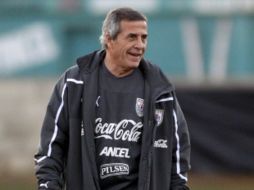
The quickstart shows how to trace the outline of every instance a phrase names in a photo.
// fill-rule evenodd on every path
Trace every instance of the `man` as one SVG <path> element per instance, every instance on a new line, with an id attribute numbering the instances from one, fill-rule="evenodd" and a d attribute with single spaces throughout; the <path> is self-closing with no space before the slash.
<path id="1" fill-rule="evenodd" d="M 42 190 L 46 189 L 59 190 L 65 187 L 69 190 L 133 190 L 137 189 L 162 190 L 184 190 L 189 189 L 186 185 L 189 166 L 190 146 L 187 126 L 182 112 L 177 101 L 173 88 L 159 68 L 143 59 L 147 44 L 147 20 L 145 16 L 131 8 L 120 8 L 110 11 L 107 15 L 103 23 L 101 39 L 103 50 L 96 51 L 77 60 L 77 65 L 67 70 L 57 83 L 48 106 L 41 133 L 40 149 L 35 156 L 36 166 L 36 173 L 38 180 L 38 189 Z"/>

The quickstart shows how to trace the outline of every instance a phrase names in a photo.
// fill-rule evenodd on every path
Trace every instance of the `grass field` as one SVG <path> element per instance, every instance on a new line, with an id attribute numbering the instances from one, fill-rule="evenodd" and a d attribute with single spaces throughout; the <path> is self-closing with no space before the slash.
<path id="1" fill-rule="evenodd" d="M 199 175 L 191 174 L 189 178 L 189 186 L 190 186 L 192 190 L 254 190 L 254 175 L 250 176 L 236 175 Z"/>
<path id="2" fill-rule="evenodd" d="M 254 188 L 254 175 L 252 176 L 238 176 L 234 175 L 230 176 L 229 175 L 225 176 L 219 175 L 221 176 L 215 175 L 197 175 L 191 174 L 189 177 L 189 185 L 191 189 L 192 190 L 253 190 Z M 8 177 L 8 179 L 3 176 L 1 176 L 0 183 L 0 190 L 36 190 L 35 179 L 34 177 Z"/>

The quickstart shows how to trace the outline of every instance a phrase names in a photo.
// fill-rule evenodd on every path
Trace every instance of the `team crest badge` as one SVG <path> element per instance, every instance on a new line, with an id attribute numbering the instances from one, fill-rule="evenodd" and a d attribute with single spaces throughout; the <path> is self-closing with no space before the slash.
<path id="1" fill-rule="evenodd" d="M 136 112 L 139 117 L 143 117 L 144 113 L 144 99 L 138 98 L 136 100 Z"/>
<path id="2" fill-rule="evenodd" d="M 164 116 L 164 110 L 160 109 L 156 109 L 155 112 L 155 116 L 156 126 L 160 126 L 163 120 Z"/>

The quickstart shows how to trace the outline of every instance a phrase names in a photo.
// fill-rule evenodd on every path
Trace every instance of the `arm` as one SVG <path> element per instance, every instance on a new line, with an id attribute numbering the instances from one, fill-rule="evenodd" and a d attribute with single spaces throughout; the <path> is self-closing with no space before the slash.
<path id="1" fill-rule="evenodd" d="M 63 176 L 64 166 L 64 156 L 67 150 L 67 137 L 66 133 L 68 124 L 67 115 L 67 110 L 65 101 L 66 97 L 66 92 L 67 90 L 64 75 L 58 82 L 55 87 L 54 91 L 49 102 L 43 124 L 41 131 L 40 146 L 38 151 L 35 155 L 35 164 L 36 176 L 38 180 L 38 190 L 44 190 L 48 189 L 53 190 L 58 190 L 62 189 L 64 182 Z"/>
<path id="2" fill-rule="evenodd" d="M 186 184 L 188 179 L 187 178 L 187 172 L 189 171 L 190 167 L 190 141 L 188 129 L 187 124 L 182 111 L 176 98 L 175 97 L 176 102 L 175 105 L 175 109 L 173 110 L 174 124 L 174 130 L 175 128 L 174 137 L 174 147 L 172 152 L 173 154 L 172 162 L 171 183 L 171 190 L 189 190 L 189 189 Z"/>

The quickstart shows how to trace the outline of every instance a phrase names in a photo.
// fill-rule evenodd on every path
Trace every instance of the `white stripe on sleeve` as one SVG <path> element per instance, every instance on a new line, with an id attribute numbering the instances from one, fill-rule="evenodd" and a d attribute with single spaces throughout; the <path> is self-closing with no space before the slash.
<path id="1" fill-rule="evenodd" d="M 167 97 L 169 98 L 165 98 L 157 100 L 156 103 L 169 101 L 173 101 L 174 98 L 172 97 Z"/>
<path id="2" fill-rule="evenodd" d="M 188 181 L 187 177 L 186 177 L 181 174 L 180 165 L 180 144 L 178 132 L 178 128 L 177 117 L 175 110 L 173 110 L 174 121 L 175 127 L 175 136 L 177 144 L 176 157 L 177 161 L 176 162 L 176 167 L 177 171 L 176 171 L 180 178 L 186 181 L 186 182 Z"/>
<path id="3" fill-rule="evenodd" d="M 48 157 L 46 156 L 44 156 L 39 159 L 34 159 L 36 163 L 39 163 Z"/>
<path id="4" fill-rule="evenodd" d="M 58 130 L 58 126 L 57 125 L 60 114 L 64 105 L 64 95 L 66 87 L 66 82 L 63 87 L 62 93 L 61 96 L 61 103 L 57 111 L 57 113 L 55 119 L 55 125 L 54 132 L 49 145 L 48 150 L 47 157 L 50 157 L 51 156 L 52 148 L 52 143 L 54 142 L 57 135 Z"/>
<path id="5" fill-rule="evenodd" d="M 72 82 L 78 84 L 83 84 L 84 82 L 80 80 L 78 80 L 71 78 L 67 78 L 67 82 Z"/>

